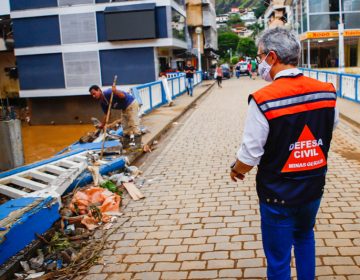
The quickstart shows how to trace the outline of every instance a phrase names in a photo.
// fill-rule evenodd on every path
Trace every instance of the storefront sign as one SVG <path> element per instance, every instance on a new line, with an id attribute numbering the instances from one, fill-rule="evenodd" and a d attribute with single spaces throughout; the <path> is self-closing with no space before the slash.
<path id="1" fill-rule="evenodd" d="M 300 40 L 302 41 L 308 39 L 314 39 L 331 38 L 338 37 L 339 35 L 338 31 L 310 31 L 312 32 L 307 32 L 299 35 Z M 353 37 L 360 36 L 360 30 L 345 30 L 344 33 L 344 37 Z"/>

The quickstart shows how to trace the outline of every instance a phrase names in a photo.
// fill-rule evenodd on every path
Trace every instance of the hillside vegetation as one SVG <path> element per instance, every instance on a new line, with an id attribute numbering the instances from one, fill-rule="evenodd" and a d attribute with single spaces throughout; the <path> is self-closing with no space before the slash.
<path id="1" fill-rule="evenodd" d="M 216 0 L 216 10 L 217 14 L 220 14 L 225 13 L 231 10 L 232 7 L 249 8 L 254 8 L 259 5 L 258 4 L 262 2 L 261 0 Z"/>

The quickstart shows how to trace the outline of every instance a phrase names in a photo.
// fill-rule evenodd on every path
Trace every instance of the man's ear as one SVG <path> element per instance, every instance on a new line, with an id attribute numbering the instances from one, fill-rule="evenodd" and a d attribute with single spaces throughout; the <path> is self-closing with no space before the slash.
<path id="1" fill-rule="evenodd" d="M 269 53 L 269 55 L 271 59 L 271 61 L 269 61 L 271 65 L 276 64 L 274 63 L 279 62 L 278 56 L 277 56 L 276 52 L 272 51 Z"/>

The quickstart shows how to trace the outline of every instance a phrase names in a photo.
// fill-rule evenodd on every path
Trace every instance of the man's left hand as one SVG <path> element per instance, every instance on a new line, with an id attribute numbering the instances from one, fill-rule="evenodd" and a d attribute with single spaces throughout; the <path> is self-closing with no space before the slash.
<path id="1" fill-rule="evenodd" d="M 235 172 L 231 170 L 230 172 L 230 176 L 232 181 L 237 182 L 239 180 L 244 180 L 245 176 L 244 174 L 238 173 Z"/>

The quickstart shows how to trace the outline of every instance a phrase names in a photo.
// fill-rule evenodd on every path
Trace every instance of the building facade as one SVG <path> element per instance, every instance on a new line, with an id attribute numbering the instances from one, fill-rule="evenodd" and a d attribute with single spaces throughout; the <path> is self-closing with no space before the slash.
<path id="1" fill-rule="evenodd" d="M 292 28 L 299 34 L 302 44 L 302 66 L 314 68 L 337 68 L 339 65 L 339 36 L 338 27 L 340 20 L 340 9 L 344 26 L 343 36 L 344 35 L 344 56 L 345 67 L 355 68 L 360 67 L 360 0 L 286 0 L 287 4 L 291 6 Z"/>
<path id="2" fill-rule="evenodd" d="M 187 49 L 186 36 L 186 14 L 184 1 L 160 0 L 124 1 L 92 0 L 11 0 L 10 5 L 15 43 L 15 52 L 20 84 L 20 97 L 29 98 L 33 123 L 39 123 L 48 116 L 55 123 L 87 122 L 97 109 L 89 97 L 88 91 L 89 85 L 96 84 L 105 87 L 112 85 L 114 75 L 118 75 L 118 85 L 124 89 L 156 80 L 160 72 L 165 70 L 173 58 L 174 51 Z"/>

